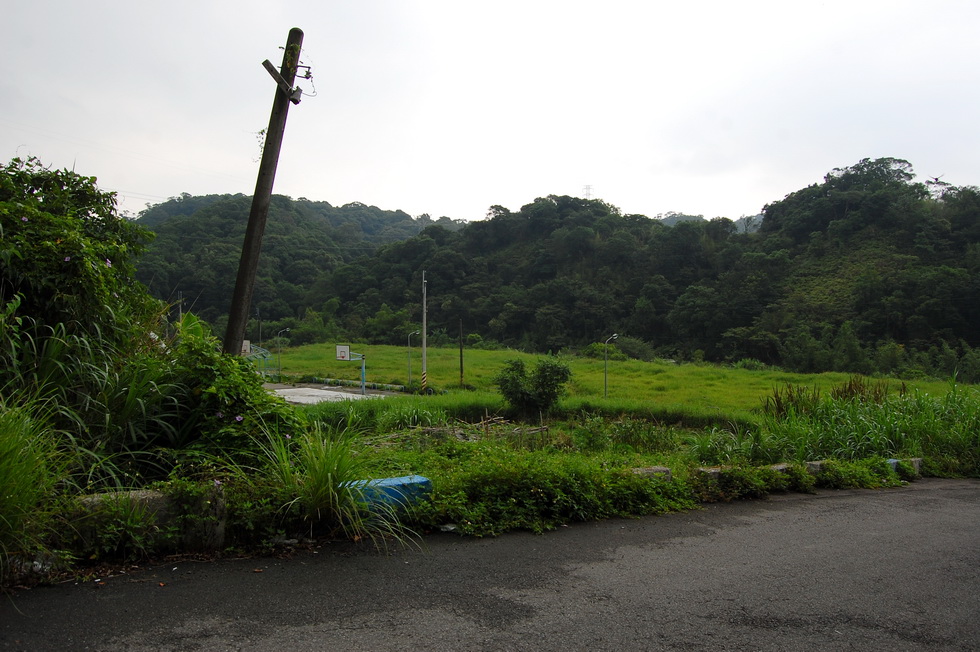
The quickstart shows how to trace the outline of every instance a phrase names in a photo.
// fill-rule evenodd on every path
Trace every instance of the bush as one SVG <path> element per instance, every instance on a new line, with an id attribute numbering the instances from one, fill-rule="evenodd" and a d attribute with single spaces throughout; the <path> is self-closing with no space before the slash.
<path id="1" fill-rule="evenodd" d="M 764 371 L 770 368 L 769 366 L 758 360 L 750 358 L 744 358 L 735 362 L 732 366 L 737 369 L 741 369 L 751 371 Z"/>
<path id="2" fill-rule="evenodd" d="M 173 544 L 173 533 L 160 527 L 155 513 L 141 499 L 125 493 L 117 493 L 85 498 L 87 504 L 79 508 L 72 518 L 73 527 L 68 530 L 74 535 L 71 542 L 72 549 L 89 561 L 135 561 L 146 559 Z"/>
<path id="3" fill-rule="evenodd" d="M 0 233 L 3 243 L 0 254 L 0 305 L 20 296 L 19 314 L 30 317 L 37 329 L 63 323 L 68 334 L 86 336 L 94 341 L 135 348 L 145 343 L 150 333 L 142 327 L 157 314 L 160 304 L 149 296 L 144 287 L 135 281 L 135 259 L 153 236 L 149 231 L 115 213 L 115 194 L 99 191 L 94 177 L 85 177 L 67 170 L 59 171 L 47 169 L 36 159 L 15 159 L 0 170 Z"/>
<path id="4" fill-rule="evenodd" d="M 455 463 L 433 476 L 434 496 L 423 516 L 426 525 L 437 527 L 452 522 L 461 533 L 479 536 L 494 536 L 510 530 L 521 529 L 539 533 L 570 522 L 661 513 L 694 507 L 688 489 L 682 484 L 639 476 L 624 468 L 608 468 L 602 461 L 577 454 L 534 451 L 517 451 L 504 446 L 484 442 L 461 449 L 457 444 L 449 444 Z"/>
<path id="5" fill-rule="evenodd" d="M 494 378 L 494 382 L 509 405 L 522 416 L 544 415 L 548 413 L 565 391 L 565 386 L 571 378 L 571 372 L 567 364 L 558 359 L 549 357 L 538 359 L 532 374 L 528 375 L 524 362 L 519 359 L 513 359 L 505 362 L 504 369 Z"/>
<path id="6" fill-rule="evenodd" d="M 856 488 L 875 488 L 899 486 L 901 482 L 898 474 L 884 458 L 870 458 L 856 461 L 828 460 L 823 462 L 820 470 L 816 476 L 816 485 L 823 488 L 837 489 Z"/>
<path id="7" fill-rule="evenodd" d="M 807 493 L 812 491 L 816 482 L 803 465 L 790 465 L 781 467 L 764 466 L 760 467 L 744 466 L 735 466 L 718 469 L 716 473 L 695 473 L 690 481 L 694 495 L 703 502 L 728 501 L 746 498 L 761 498 L 773 493 L 793 491 Z"/>
<path id="8" fill-rule="evenodd" d="M 615 347 L 629 358 L 636 359 L 649 362 L 655 359 L 656 353 L 652 345 L 641 339 L 628 336 L 620 336 L 615 342 Z M 610 349 L 610 359 L 612 359 L 612 349 Z"/>
<path id="9" fill-rule="evenodd" d="M 597 343 L 592 343 L 585 347 L 580 351 L 580 355 L 584 357 L 604 359 L 608 356 L 608 360 L 624 361 L 628 359 L 628 355 L 619 349 L 616 344 L 612 343 L 607 344 L 602 341 Z"/>

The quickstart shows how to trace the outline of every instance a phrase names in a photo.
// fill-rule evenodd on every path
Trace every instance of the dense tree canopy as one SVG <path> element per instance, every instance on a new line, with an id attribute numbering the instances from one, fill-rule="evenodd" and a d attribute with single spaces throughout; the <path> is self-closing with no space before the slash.
<path id="1" fill-rule="evenodd" d="M 980 341 L 980 189 L 916 182 L 909 162 L 885 157 L 830 171 L 822 181 L 765 206 L 759 230 L 749 228 L 753 221 L 671 214 L 658 219 L 626 214 L 602 201 L 552 195 L 536 199 L 516 212 L 494 205 L 485 219 L 452 231 L 425 216 L 383 227 L 366 221 L 341 224 L 314 217 L 305 203 L 279 198 L 263 257 L 266 271 L 256 292 L 263 317 L 300 330 L 302 342 L 339 337 L 397 344 L 421 324 L 421 272 L 428 281 L 428 319 L 434 338 L 457 332 L 459 323 L 480 341 L 544 352 L 585 346 L 617 332 L 652 345 L 661 356 L 731 362 L 746 358 L 797 369 L 867 371 L 902 369 L 965 374 L 980 381 L 980 362 L 974 352 Z M 226 291 L 214 289 L 236 264 L 240 238 L 217 241 L 213 234 L 245 229 L 232 219 L 233 197 L 184 217 L 174 216 L 158 227 L 161 238 L 177 238 L 190 262 L 177 265 L 183 273 L 199 277 L 195 298 L 211 306 L 208 319 L 222 314 Z M 371 231 L 391 234 L 389 242 L 369 251 Z M 190 289 L 171 275 L 165 287 L 183 285 L 186 299 Z M 206 221 L 209 237 L 188 220 Z M 161 262 L 152 262 L 143 271 L 169 269 Z M 213 214 L 221 209 L 227 214 L 224 225 Z M 146 279 L 161 297 L 163 286 Z"/>
<path id="2" fill-rule="evenodd" d="M 308 306 L 305 301 L 306 293 L 319 277 L 346 262 L 373 252 L 379 244 L 407 239 L 419 233 L 424 226 L 438 224 L 443 228 L 460 228 L 460 222 L 442 218 L 434 222 L 427 214 L 415 220 L 401 211 L 385 211 L 356 202 L 337 207 L 304 199 L 295 200 L 279 195 L 272 198 L 253 299 L 252 315 L 269 321 L 302 317 L 309 306 L 321 311 L 324 305 Z M 155 296 L 173 303 L 182 298 L 184 306 L 212 323 L 227 313 L 238 267 L 251 199 L 244 195 L 216 195 L 196 197 L 185 194 L 142 212 L 137 223 L 153 230 L 157 237 L 140 263 L 139 276 Z"/>
<path id="3" fill-rule="evenodd" d="M 135 260 L 153 234 L 116 213 L 115 194 L 98 190 L 95 178 L 46 167 L 35 159 L 13 161 L 0 169 L 0 411 L 28 406 L 35 420 L 56 435 L 65 468 L 84 477 L 89 491 L 101 483 L 116 485 L 135 483 L 137 478 L 164 477 L 177 458 L 164 454 L 153 460 L 152 450 L 204 449 L 214 453 L 220 446 L 245 442 L 264 424 L 293 422 L 287 407 L 264 390 L 252 364 L 239 356 L 223 356 L 203 325 L 190 314 L 177 324 L 166 321 L 164 307 L 135 278 Z"/>

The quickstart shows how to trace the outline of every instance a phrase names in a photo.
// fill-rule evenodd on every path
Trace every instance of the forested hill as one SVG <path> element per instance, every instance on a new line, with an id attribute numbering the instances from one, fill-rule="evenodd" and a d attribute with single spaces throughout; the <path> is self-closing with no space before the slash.
<path id="1" fill-rule="evenodd" d="M 653 349 L 670 357 L 719 361 L 757 361 L 803 371 L 924 372 L 980 380 L 980 301 L 980 192 L 978 188 L 916 183 L 907 161 L 879 158 L 830 172 L 823 181 L 766 206 L 760 231 L 748 234 L 729 219 L 681 220 L 672 227 L 640 215 L 624 215 L 608 204 L 563 196 L 542 197 L 514 212 L 494 206 L 490 218 L 453 233 L 435 227 L 323 276 L 306 295 L 312 311 L 298 324 L 297 341 L 344 336 L 399 345 L 420 324 L 422 271 L 427 270 L 429 326 L 454 338 L 461 322 L 471 344 L 484 340 L 541 352 L 584 347 L 618 333 L 617 348 L 645 356 Z"/>
<path id="2" fill-rule="evenodd" d="M 278 320 L 305 313 L 304 294 L 314 280 L 344 263 L 371 253 L 382 244 L 408 239 L 427 227 L 435 224 L 450 230 L 460 229 L 465 222 L 444 217 L 433 221 L 427 214 L 414 219 L 403 211 L 388 211 L 358 203 L 335 207 L 326 202 L 316 202 L 277 195 L 272 198 L 257 277 L 253 312 L 268 320 Z M 140 261 L 138 276 L 154 296 L 172 302 L 182 296 L 185 306 L 212 323 L 227 313 L 234 285 L 252 197 L 240 194 L 198 196 L 184 195 L 151 207 L 139 214 L 138 223 L 156 233 L 156 237 Z"/>
<path id="3" fill-rule="evenodd" d="M 301 202 L 279 206 L 279 217 L 270 217 L 262 259 L 280 274 L 265 276 L 256 288 L 266 335 L 289 326 L 292 343 L 345 340 L 401 344 L 421 323 L 422 271 L 426 271 L 430 341 L 454 340 L 461 324 L 470 346 L 506 345 L 539 352 L 586 348 L 619 333 L 613 353 L 773 365 L 801 371 L 841 370 L 859 372 L 958 374 L 961 380 L 980 381 L 980 189 L 916 182 L 909 163 L 895 159 L 864 160 L 850 167 L 832 170 L 822 181 L 766 206 L 757 232 L 724 218 L 665 221 L 623 213 L 602 201 L 560 196 L 542 197 L 514 212 L 495 205 L 486 219 L 453 231 L 433 225 L 410 237 L 369 251 L 363 240 L 333 231 L 327 243 L 316 230 L 327 228 L 303 215 Z M 234 279 L 243 224 L 229 240 L 213 226 L 187 225 L 180 229 L 181 246 L 199 251 L 196 258 L 185 254 L 184 271 L 204 278 L 202 297 L 223 279 Z M 290 319 L 275 317 L 271 305 L 293 309 Z M 231 286 L 210 304 L 225 306 Z M 257 339 L 258 322 L 250 326 L 250 337 Z M 360 244 L 363 257 L 350 258 Z M 162 256 L 158 240 L 153 255 Z"/>

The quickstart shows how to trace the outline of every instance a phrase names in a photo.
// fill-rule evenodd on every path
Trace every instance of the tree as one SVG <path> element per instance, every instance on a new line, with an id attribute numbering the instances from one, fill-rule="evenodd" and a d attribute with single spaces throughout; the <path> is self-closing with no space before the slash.
<path id="1" fill-rule="evenodd" d="M 515 359 L 506 361 L 503 369 L 497 375 L 494 380 L 502 395 L 514 410 L 524 417 L 547 414 L 565 391 L 565 386 L 571 378 L 571 372 L 568 365 L 556 358 L 548 357 L 538 359 L 533 372 L 529 376 L 523 360 Z"/>
<path id="2" fill-rule="evenodd" d="M 37 418 L 46 422 L 45 432 L 59 433 L 57 446 L 65 448 L 67 470 L 93 486 L 103 481 L 120 487 L 166 476 L 177 456 L 158 453 L 163 448 L 247 443 L 260 425 L 294 420 L 283 402 L 266 393 L 252 363 L 239 356 L 221 355 L 217 340 L 189 313 L 177 325 L 163 322 L 164 305 L 153 299 L 135 278 L 134 260 L 151 234 L 116 212 L 114 194 L 98 190 L 95 178 L 46 168 L 38 160 L 14 160 L 0 171 L 0 397 L 0 413 L 15 404 L 43 406 Z"/>
<path id="3" fill-rule="evenodd" d="M 0 235 L 3 243 L 0 249 L 0 306 L 19 296 L 18 314 L 28 316 L 39 330 L 62 324 L 69 335 L 93 336 L 108 346 L 127 346 L 133 344 L 133 329 L 138 329 L 160 309 L 160 304 L 150 298 L 141 284 L 135 281 L 135 259 L 152 238 L 152 234 L 116 213 L 114 193 L 101 192 L 97 187 L 95 177 L 86 177 L 67 170 L 52 170 L 43 166 L 38 159 L 15 160 L 0 170 Z"/>

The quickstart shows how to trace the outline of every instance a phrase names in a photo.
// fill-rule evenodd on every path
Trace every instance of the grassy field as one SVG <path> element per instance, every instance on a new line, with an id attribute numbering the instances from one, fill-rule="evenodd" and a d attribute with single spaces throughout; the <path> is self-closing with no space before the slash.
<path id="1" fill-rule="evenodd" d="M 568 402 L 579 404 L 585 402 L 600 405 L 605 402 L 618 405 L 656 403 L 661 409 L 686 414 L 715 415 L 720 419 L 757 415 L 764 399 L 776 388 L 790 384 L 827 389 L 846 381 L 850 375 L 841 373 L 800 374 L 778 371 L 754 371 L 710 365 L 676 364 L 666 361 L 645 362 L 634 360 L 608 362 L 608 401 L 604 401 L 604 360 L 569 356 L 566 360 L 572 371 L 572 379 L 568 387 Z M 283 374 L 294 379 L 313 377 L 356 381 L 360 379 L 360 363 L 336 360 L 334 344 L 320 344 L 283 349 L 281 354 Z M 400 385 L 407 384 L 409 359 L 406 347 L 360 345 L 354 344 L 350 351 L 366 355 L 366 382 Z M 508 359 L 520 358 L 530 362 L 539 357 L 511 350 L 488 350 L 466 349 L 463 355 L 463 384 L 478 391 L 497 392 L 492 380 Z M 458 348 L 430 348 L 427 357 L 428 386 L 438 390 L 460 389 L 460 354 Z M 949 382 L 921 380 L 907 383 L 908 387 L 933 396 L 943 396 L 950 388 Z M 417 385 L 421 376 L 421 353 L 418 347 L 412 347 L 412 381 Z M 889 383 L 897 390 L 903 382 L 892 379 Z"/>

